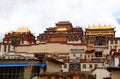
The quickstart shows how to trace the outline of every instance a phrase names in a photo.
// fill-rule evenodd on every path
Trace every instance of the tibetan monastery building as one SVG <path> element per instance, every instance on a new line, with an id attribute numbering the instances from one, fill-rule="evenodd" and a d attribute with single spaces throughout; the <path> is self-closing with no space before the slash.
<path id="1" fill-rule="evenodd" d="M 3 43 L 5 43 L 15 45 L 28 45 L 35 44 L 36 43 L 35 38 L 35 37 L 28 28 L 20 28 L 16 31 L 10 32 L 6 34 L 5 35 L 3 39 Z"/>
<path id="2" fill-rule="evenodd" d="M 52 53 L 56 54 L 61 53 L 70 53 L 68 52 L 72 49 L 82 49 L 86 50 L 86 46 L 87 48 L 86 44 L 83 44 L 83 31 L 81 27 L 73 27 L 71 23 L 68 21 L 61 21 L 57 23 L 56 22 L 56 27 L 53 27 L 47 28 L 45 32 L 41 34 L 39 34 L 39 36 L 37 38 L 37 43 L 34 45 L 30 45 L 24 46 L 26 45 L 21 46 L 20 44 L 20 46 L 16 46 L 16 50 L 15 51 L 19 53 L 19 52 L 30 53 Z"/>
<path id="3" fill-rule="evenodd" d="M 109 26 L 105 25 L 104 26 L 98 25 L 99 26 L 92 25 L 94 26 L 87 26 L 89 27 L 85 29 L 85 33 L 86 43 L 88 46 L 88 47 L 101 46 L 107 46 L 108 42 L 108 39 L 116 37 L 115 36 L 115 32 L 114 28 L 111 27 L 111 25 L 107 25 Z"/>
<path id="4" fill-rule="evenodd" d="M 77 26 L 78 27 L 73 27 L 71 23 L 68 21 L 61 21 L 57 23 L 56 22 L 56 27 L 51 27 L 47 28 L 45 32 L 41 34 L 39 34 L 39 36 L 37 38 L 37 43 L 66 43 L 79 44 L 83 43 L 83 31 L 81 27 Z"/>

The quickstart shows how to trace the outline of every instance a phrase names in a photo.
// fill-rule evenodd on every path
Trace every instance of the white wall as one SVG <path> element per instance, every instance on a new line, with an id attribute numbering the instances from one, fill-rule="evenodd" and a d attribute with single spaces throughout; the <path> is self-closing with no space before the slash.
<path id="1" fill-rule="evenodd" d="M 114 58 L 114 63 L 116 68 L 119 64 L 119 58 Z"/>
<path id="2" fill-rule="evenodd" d="M 5 45 L 4 44 L 0 44 L 0 55 L 2 55 L 9 52 L 9 51 L 13 51 L 14 51 L 14 46 L 12 45 L 8 46 L 10 45 L 6 44 L 6 52 L 4 51 L 5 47 Z M 8 52 L 8 48 L 9 50 Z"/>
<path id="3" fill-rule="evenodd" d="M 96 69 L 91 73 L 94 75 L 96 75 L 96 79 L 103 79 L 105 77 L 110 77 L 110 72 L 105 69 L 102 67 L 103 68 Z"/>
<path id="4" fill-rule="evenodd" d="M 63 64 L 61 70 L 64 72 L 68 72 L 69 70 L 69 63 L 65 63 L 67 67 L 65 69 Z"/>
<path id="5" fill-rule="evenodd" d="M 95 62 L 97 63 L 94 62 L 92 63 L 86 63 L 81 63 L 81 71 L 90 71 L 94 69 L 96 64 L 97 65 L 99 65 L 96 67 L 103 67 L 103 63 L 99 63 Z M 83 65 L 85 64 L 86 66 L 86 68 L 83 68 Z M 89 67 L 90 64 L 92 65 L 92 68 Z"/>

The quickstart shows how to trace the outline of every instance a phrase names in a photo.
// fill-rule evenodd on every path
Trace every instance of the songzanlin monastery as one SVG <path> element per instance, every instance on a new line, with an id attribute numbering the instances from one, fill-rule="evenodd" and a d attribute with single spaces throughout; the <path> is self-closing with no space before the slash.
<path id="1" fill-rule="evenodd" d="M 39 34 L 36 38 L 34 35 L 28 28 L 20 28 L 16 31 L 10 32 L 4 35 L 3 42 L 1 42 L 0 47 L 0 54 L 3 55 L 7 53 L 24 54 L 39 58 L 43 56 L 53 57 L 58 60 L 64 62 L 65 64 L 61 66 L 61 70 L 59 70 L 65 72 L 78 71 L 89 72 L 96 68 L 97 67 L 103 67 L 109 65 L 111 61 L 111 59 L 110 57 L 113 50 L 115 51 L 113 52 L 119 52 L 120 46 L 120 39 L 119 37 L 115 37 L 115 30 L 114 26 L 108 25 L 89 25 L 87 28 L 83 29 L 82 27 L 78 26 L 74 26 L 68 21 L 61 21 L 57 23 L 56 22 L 55 27 L 50 27 L 45 29 L 44 33 Z"/>

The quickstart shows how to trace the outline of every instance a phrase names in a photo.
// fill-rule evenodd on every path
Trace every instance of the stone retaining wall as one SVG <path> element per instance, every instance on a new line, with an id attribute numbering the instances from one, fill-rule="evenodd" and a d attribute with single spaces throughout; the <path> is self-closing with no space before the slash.
<path id="1" fill-rule="evenodd" d="M 38 79 L 95 79 L 95 77 L 94 76 L 90 74 L 80 73 L 73 73 L 67 72 L 69 73 L 44 73 L 39 75 Z"/>

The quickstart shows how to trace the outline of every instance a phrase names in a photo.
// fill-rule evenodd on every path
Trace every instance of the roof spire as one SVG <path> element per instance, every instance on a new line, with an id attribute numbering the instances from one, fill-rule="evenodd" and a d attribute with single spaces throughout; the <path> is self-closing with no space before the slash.
<path id="1" fill-rule="evenodd" d="M 27 28 L 23 27 L 21 28 L 17 28 L 19 29 L 15 32 L 22 33 L 30 32 L 31 31 Z"/>

